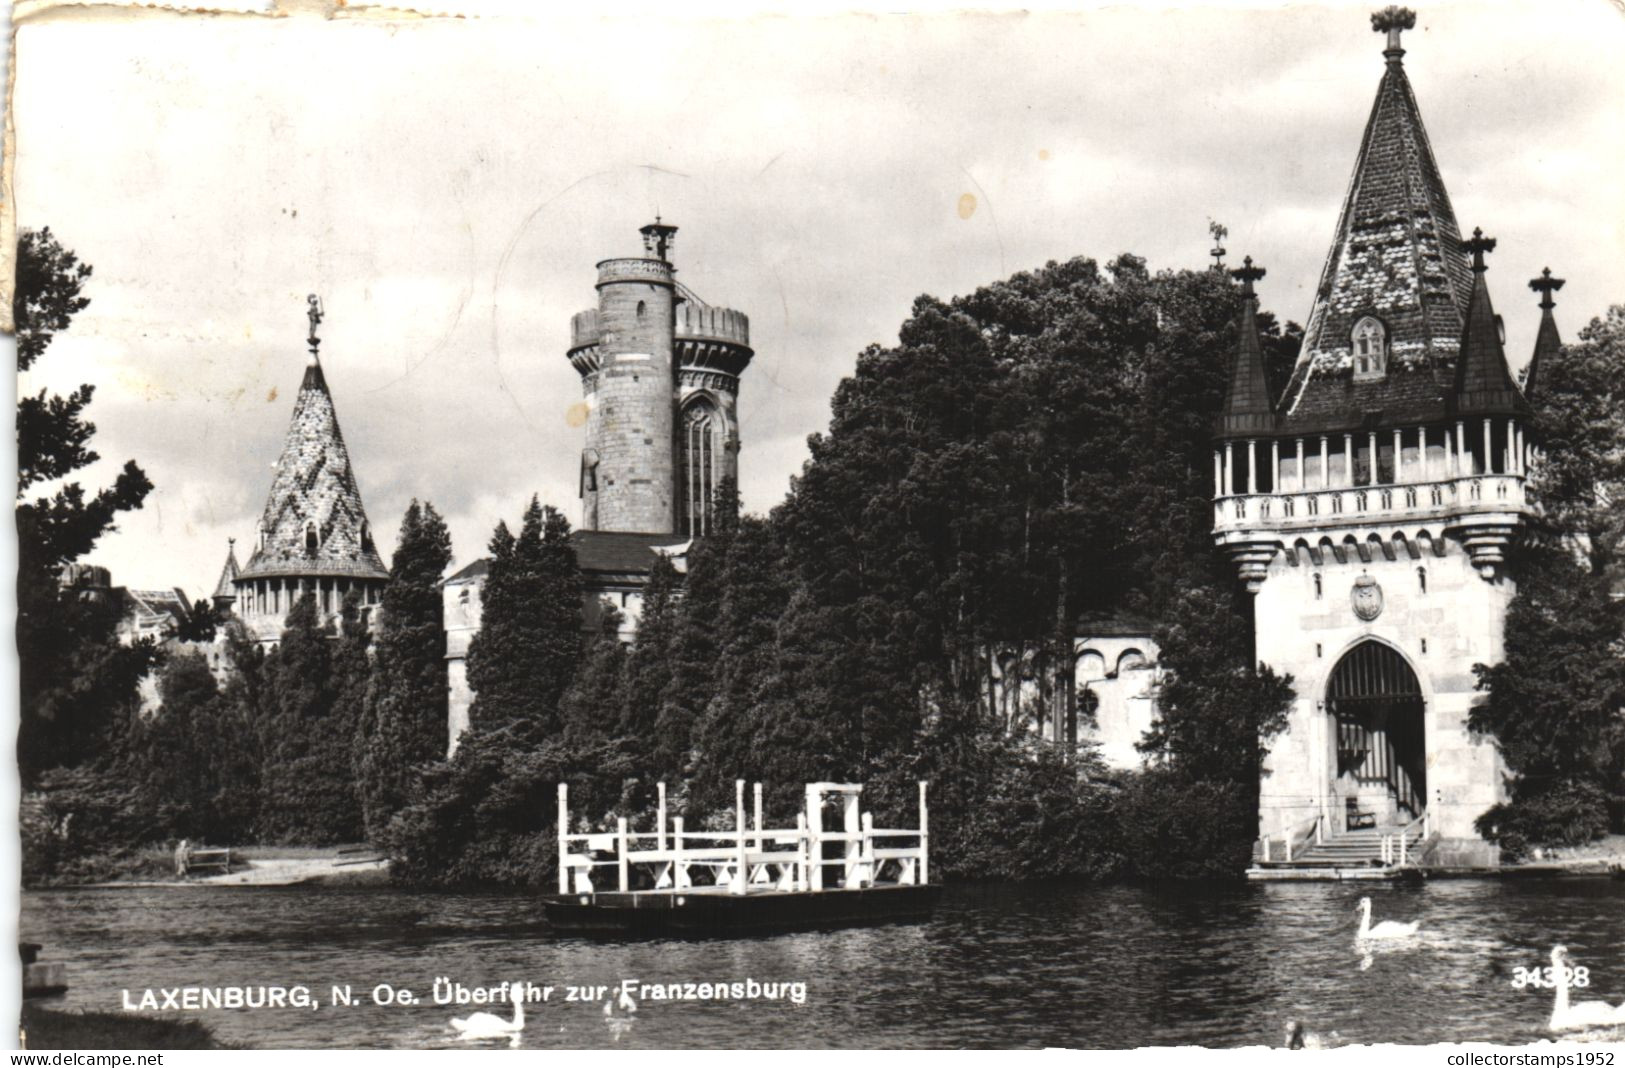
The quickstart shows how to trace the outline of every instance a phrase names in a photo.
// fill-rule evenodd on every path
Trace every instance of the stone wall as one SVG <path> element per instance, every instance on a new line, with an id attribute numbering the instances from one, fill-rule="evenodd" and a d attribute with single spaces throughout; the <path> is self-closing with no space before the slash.
<path id="1" fill-rule="evenodd" d="M 1288 729 L 1272 740 L 1261 784 L 1261 833 L 1272 834 L 1325 810 L 1338 830 L 1332 789 L 1336 758 L 1336 726 L 1325 704 L 1328 681 L 1340 658 L 1362 640 L 1375 639 L 1399 651 L 1416 674 L 1423 692 L 1427 803 L 1435 831 L 1454 847 L 1483 849 L 1472 820 L 1503 797 L 1502 765 L 1492 740 L 1467 731 L 1468 710 L 1483 696 L 1476 691 L 1473 664 L 1500 661 L 1505 614 L 1515 587 L 1508 578 L 1484 579 L 1461 544 L 1434 531 L 1432 541 L 1444 553 L 1424 552 L 1419 560 L 1402 551 L 1391 560 L 1375 551 L 1368 562 L 1350 550 L 1342 563 L 1329 551 L 1316 563 L 1307 552 L 1276 553 L 1255 599 L 1258 658 L 1279 673 L 1292 675 L 1296 692 Z M 1368 621 L 1356 614 L 1353 601 L 1354 582 L 1365 574 L 1375 580 L 1381 592 L 1381 611 Z"/>

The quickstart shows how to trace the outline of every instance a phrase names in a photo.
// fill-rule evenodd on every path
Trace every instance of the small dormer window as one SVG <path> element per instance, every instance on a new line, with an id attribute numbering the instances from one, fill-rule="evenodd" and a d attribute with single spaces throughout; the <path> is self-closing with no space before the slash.
<path id="1" fill-rule="evenodd" d="M 317 528 L 314 523 L 308 523 L 305 529 L 304 544 L 306 554 L 313 555 L 318 551 L 319 539 Z"/>
<path id="2" fill-rule="evenodd" d="M 1359 320 L 1355 326 L 1352 335 L 1354 378 L 1358 380 L 1376 378 L 1384 376 L 1386 360 L 1386 331 L 1382 323 L 1374 317 L 1368 316 Z"/>

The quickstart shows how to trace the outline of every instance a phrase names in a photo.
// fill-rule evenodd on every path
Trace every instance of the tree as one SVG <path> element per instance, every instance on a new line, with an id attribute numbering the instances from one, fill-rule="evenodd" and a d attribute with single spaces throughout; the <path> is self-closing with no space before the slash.
<path id="1" fill-rule="evenodd" d="M 1529 486 L 1540 511 L 1526 523 L 1507 558 L 1518 589 L 1506 616 L 1504 661 L 1496 665 L 1474 665 L 1485 700 L 1470 711 L 1469 726 L 1495 737 L 1512 775 L 1512 803 L 1488 812 L 1480 827 L 1515 853 L 1524 841 L 1585 839 L 1606 829 L 1611 814 L 1614 828 L 1625 827 L 1625 603 L 1613 595 L 1621 576 L 1621 550 L 1625 543 L 1625 306 L 1615 306 L 1543 366 L 1532 437 L 1540 444 L 1540 455 L 1531 468 Z"/>
<path id="2" fill-rule="evenodd" d="M 355 728 L 353 715 L 355 646 L 364 642 L 364 636 L 352 632 L 336 643 L 333 626 L 321 624 L 315 596 L 307 591 L 289 611 L 278 647 L 265 659 L 264 692 L 270 741 L 262 769 L 262 836 L 273 841 L 314 844 L 356 841 L 361 832 L 360 808 L 354 785 L 351 755 Z"/>
<path id="3" fill-rule="evenodd" d="M 25 499 L 34 487 L 65 478 L 100 458 L 88 445 L 96 427 L 82 417 L 95 389 L 86 383 L 65 398 L 45 392 L 18 400 L 18 608 L 17 631 L 21 716 L 17 756 L 25 782 L 32 783 L 45 768 L 85 764 L 107 751 L 107 732 L 120 710 L 134 701 L 139 680 L 156 661 L 156 648 L 149 640 L 122 645 L 115 636 L 121 610 L 110 598 L 80 589 L 63 589 L 62 568 L 86 555 L 114 525 L 118 513 L 140 507 L 153 486 L 135 462 L 127 462 L 112 486 L 89 495 L 76 481 L 61 485 L 51 495 Z M 46 229 L 20 233 L 14 302 L 20 371 L 27 371 L 89 300 L 80 293 L 91 272 Z"/>
<path id="4" fill-rule="evenodd" d="M 448 528 L 431 504 L 412 501 L 406 510 L 379 612 L 373 686 L 369 689 L 356 738 L 358 784 L 369 840 L 377 841 L 386 824 L 409 799 L 416 767 L 443 758 L 448 744 L 447 681 L 441 578 L 452 557 Z"/>
<path id="5" fill-rule="evenodd" d="M 491 560 L 483 592 L 481 628 L 471 643 L 467 659 L 468 680 L 476 697 L 469 713 L 472 731 L 506 731 L 532 740 L 556 735 L 559 725 L 557 706 L 580 661 L 582 641 L 582 584 L 566 519 L 550 506 L 543 508 L 534 496 L 526 510 L 517 539 L 500 522 L 490 544 Z"/>

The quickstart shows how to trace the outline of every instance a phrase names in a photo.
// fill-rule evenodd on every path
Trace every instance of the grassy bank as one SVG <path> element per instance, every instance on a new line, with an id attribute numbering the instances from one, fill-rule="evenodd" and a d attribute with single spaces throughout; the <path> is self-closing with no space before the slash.
<path id="1" fill-rule="evenodd" d="M 111 1049 L 228 1049 L 239 1048 L 218 1040 L 206 1025 L 198 1021 L 147 1017 L 115 1013 L 57 1011 L 25 1003 L 21 1012 L 21 1024 L 26 1037 L 26 1048 L 32 1050 Z"/>

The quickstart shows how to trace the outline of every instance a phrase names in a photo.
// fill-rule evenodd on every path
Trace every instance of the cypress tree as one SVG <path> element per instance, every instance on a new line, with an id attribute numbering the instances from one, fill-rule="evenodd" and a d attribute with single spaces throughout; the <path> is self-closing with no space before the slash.
<path id="1" fill-rule="evenodd" d="M 553 736 L 559 731 L 558 703 L 573 676 L 582 651 L 582 585 L 566 519 L 551 507 L 543 508 L 533 496 L 516 539 L 501 522 L 490 544 L 492 556 L 483 595 L 481 629 L 471 642 L 467 660 L 468 680 L 476 696 L 470 712 L 471 729 L 481 732 L 505 731 L 531 741 Z"/>
<path id="2" fill-rule="evenodd" d="M 368 838 L 375 841 L 392 816 L 408 802 L 414 767 L 443 758 L 447 745 L 447 685 L 441 578 L 452 557 L 449 531 L 432 505 L 412 501 L 405 514 L 391 566 L 390 582 L 383 593 L 376 636 L 374 673 L 356 737 L 357 776 Z"/>

